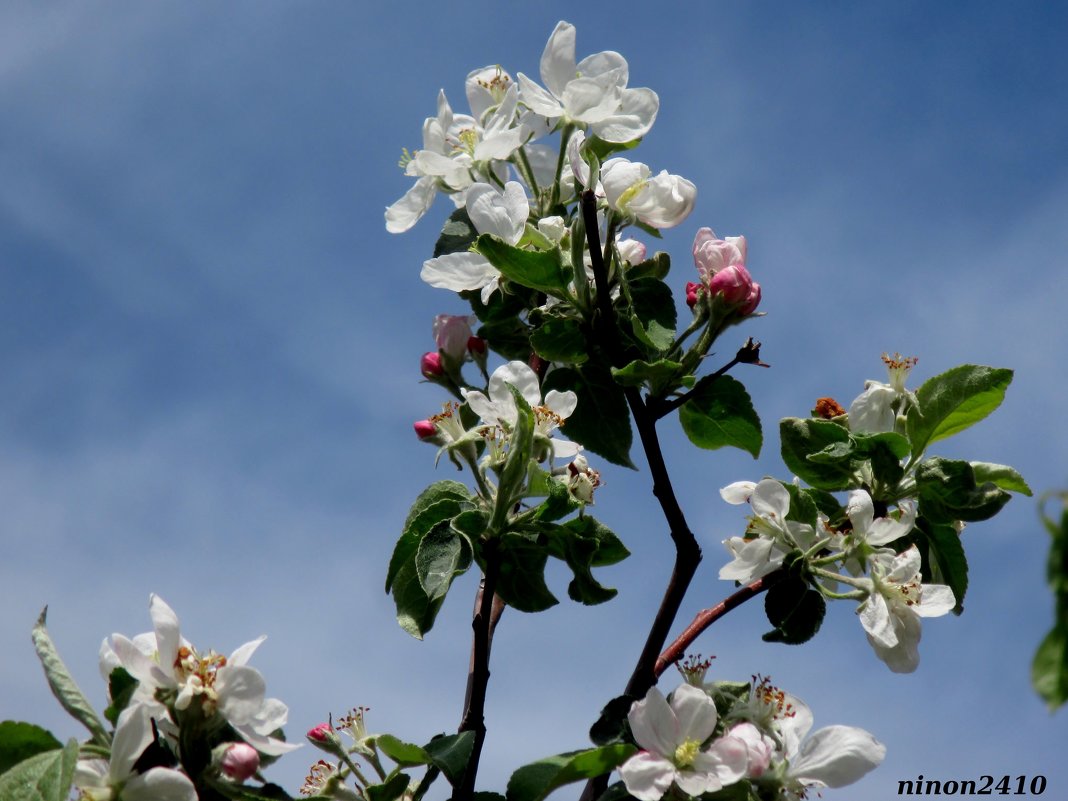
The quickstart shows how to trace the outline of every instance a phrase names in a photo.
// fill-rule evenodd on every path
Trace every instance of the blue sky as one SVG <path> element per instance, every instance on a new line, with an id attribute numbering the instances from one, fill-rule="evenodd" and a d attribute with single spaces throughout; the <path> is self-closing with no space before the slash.
<path id="1" fill-rule="evenodd" d="M 716 491 L 731 480 L 788 475 L 777 459 L 776 420 L 803 413 L 823 394 L 848 402 L 869 378 L 883 379 L 882 351 L 919 355 L 913 384 L 965 361 L 1015 368 L 1016 379 L 996 416 L 939 449 L 940 454 L 1014 464 L 1038 492 L 1068 483 L 1068 429 L 1063 424 L 1068 343 L 1062 308 L 1068 285 L 1068 14 L 1057 4 L 634 3 L 504 4 L 93 3 L 47 7 L 27 1 L 0 9 L 0 544 L 0 717 L 38 721 L 65 736 L 79 733 L 48 696 L 27 633 L 45 603 L 54 637 L 86 693 L 103 702 L 95 655 L 104 635 L 148 629 L 147 595 L 157 591 L 177 610 L 193 643 L 225 652 L 265 632 L 255 663 L 291 710 L 290 736 L 354 705 L 370 706 L 370 726 L 419 742 L 458 725 L 466 668 L 473 575 L 458 583 L 428 640 L 417 643 L 397 628 L 381 579 L 409 502 L 423 486 L 452 472 L 411 436 L 411 422 L 437 410 L 442 397 L 417 376 L 434 313 L 464 311 L 449 293 L 422 285 L 417 274 L 451 205 L 442 199 L 411 233 L 387 235 L 381 212 L 410 186 L 396 165 L 402 147 L 415 148 L 440 87 L 462 109 L 464 75 L 488 63 L 535 76 L 542 47 L 558 18 L 577 25 L 579 55 L 614 48 L 630 61 L 631 84 L 658 91 L 661 114 L 634 158 L 692 179 L 700 190 L 694 216 L 664 237 L 678 290 L 690 278 L 689 245 L 698 226 L 749 239 L 749 268 L 764 287 L 763 318 L 736 332 L 761 339 L 771 370 L 742 374 L 769 432 L 763 454 L 693 451 L 669 419 L 661 424 L 678 491 L 707 555 L 678 625 L 731 590 L 716 579 L 723 537 L 738 533 L 743 519 Z M 802 648 L 764 645 L 760 604 L 741 609 L 698 642 L 718 677 L 743 679 L 760 671 L 811 703 L 817 723 L 863 725 L 889 746 L 885 765 L 854 789 L 827 796 L 882 801 L 906 778 L 1046 774 L 1051 797 L 1068 792 L 1065 712 L 1051 717 L 1028 689 L 1029 656 L 1053 618 L 1043 575 L 1046 542 L 1033 500 L 1015 498 L 1000 517 L 964 533 L 973 574 L 964 616 L 927 621 L 917 674 L 894 676 L 871 654 L 849 604 L 832 605 L 819 638 Z M 600 705 L 624 685 L 672 560 L 645 474 L 608 468 L 595 512 L 622 535 L 635 556 L 603 573 L 622 593 L 603 608 L 561 605 L 537 617 L 506 612 L 495 644 L 484 786 L 499 788 L 518 764 L 581 744 Z M 272 768 L 271 776 L 294 789 L 316 755 L 301 751 Z"/>

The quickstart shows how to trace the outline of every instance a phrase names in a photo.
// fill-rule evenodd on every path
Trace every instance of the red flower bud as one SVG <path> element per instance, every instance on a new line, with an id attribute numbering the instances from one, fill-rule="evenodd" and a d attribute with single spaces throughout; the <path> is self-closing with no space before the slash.
<path id="1" fill-rule="evenodd" d="M 467 342 L 467 350 L 473 354 L 484 354 L 487 348 L 487 344 L 485 340 L 477 336 L 471 336 Z"/>
<path id="2" fill-rule="evenodd" d="M 444 376 L 445 372 L 442 362 L 441 356 L 439 352 L 426 352 L 421 359 L 421 372 L 424 377 L 431 380 Z"/>
<path id="3" fill-rule="evenodd" d="M 326 742 L 331 736 L 333 732 L 331 725 L 328 723 L 321 723 L 309 730 L 306 735 L 310 739 L 317 742 Z"/>
<path id="4" fill-rule="evenodd" d="M 698 293 L 702 286 L 700 283 L 692 282 L 686 282 L 686 303 L 692 310 L 698 302 Z"/>
<path id="5" fill-rule="evenodd" d="M 437 427 L 435 423 L 430 420 L 422 420 L 414 423 L 414 429 L 420 440 L 425 440 L 433 438 L 437 435 Z M 311 736 L 311 731 L 308 735 Z M 321 724 L 325 726 L 326 724 Z"/>

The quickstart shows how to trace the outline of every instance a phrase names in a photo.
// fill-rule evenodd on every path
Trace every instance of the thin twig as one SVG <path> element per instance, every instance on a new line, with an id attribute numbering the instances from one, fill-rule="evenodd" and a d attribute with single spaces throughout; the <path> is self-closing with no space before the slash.
<path id="1" fill-rule="evenodd" d="M 786 574 L 786 569 L 780 568 L 744 586 L 715 606 L 702 610 L 696 615 L 691 623 L 657 659 L 654 669 L 655 676 L 659 678 L 667 668 L 683 657 L 686 651 L 699 635 L 725 614 L 779 582 Z"/>

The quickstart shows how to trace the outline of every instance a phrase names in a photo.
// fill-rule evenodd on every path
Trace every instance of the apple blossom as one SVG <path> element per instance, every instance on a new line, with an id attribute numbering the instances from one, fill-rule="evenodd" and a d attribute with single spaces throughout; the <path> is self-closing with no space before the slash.
<path id="1" fill-rule="evenodd" d="M 941 616 L 951 611 L 956 603 L 952 589 L 946 585 L 922 584 L 920 575 L 921 559 L 918 548 L 914 545 L 903 553 L 895 556 L 879 552 L 872 560 L 870 579 L 858 579 L 856 585 L 867 589 L 868 594 L 857 610 L 860 621 L 876 654 L 895 673 L 913 672 L 919 664 L 918 644 L 921 638 L 920 618 Z"/>
<path id="2" fill-rule="evenodd" d="M 760 482 L 742 481 L 733 483 L 720 490 L 721 498 L 734 506 L 749 502 L 754 513 L 750 517 L 745 537 L 731 537 L 723 543 L 735 559 L 720 569 L 720 579 L 748 582 L 767 574 L 781 565 L 786 555 L 793 550 L 806 550 L 816 542 L 816 534 L 811 525 L 787 520 L 790 506 L 790 493 L 778 480 L 765 479 Z"/>
<path id="3" fill-rule="evenodd" d="M 680 224 L 692 211 L 696 198 L 696 188 L 693 183 L 679 176 L 669 174 L 664 170 L 654 177 L 647 165 L 622 158 L 614 158 L 606 161 L 601 167 L 601 181 L 607 202 L 612 209 L 628 217 L 632 217 L 653 228 L 669 228 Z"/>
<path id="4" fill-rule="evenodd" d="M 672 693 L 670 702 L 666 700 L 656 687 L 651 687 L 643 700 L 635 702 L 627 715 L 635 741 L 642 750 L 627 760 L 618 770 L 629 794 L 640 801 L 659 801 L 674 784 L 691 797 L 716 791 L 743 778 L 748 764 L 748 752 L 745 742 L 732 737 L 719 738 L 706 747 L 701 747 L 714 732 L 718 721 L 718 715 L 714 701 L 702 690 L 684 683 Z"/>
<path id="5" fill-rule="evenodd" d="M 861 572 L 868 558 L 875 549 L 889 544 L 908 534 L 913 528 L 916 518 L 916 509 L 914 504 L 907 500 L 898 501 L 899 517 L 884 516 L 876 519 L 874 504 L 870 495 L 866 490 L 850 490 L 846 507 L 846 512 L 851 524 L 851 529 L 845 539 L 844 546 L 847 554 L 846 565 L 855 576 Z"/>
<path id="6" fill-rule="evenodd" d="M 692 252 L 695 266 L 703 282 L 708 283 L 714 275 L 731 265 L 744 264 L 746 260 L 747 246 L 744 236 L 729 237 L 720 240 L 710 228 L 702 227 L 696 233 L 692 248 Z"/>
<path id="7" fill-rule="evenodd" d="M 877 433 L 894 431 L 898 415 L 906 411 L 907 405 L 914 402 L 914 395 L 905 388 L 905 382 L 909 373 L 918 361 L 916 357 L 905 358 L 898 354 L 891 356 L 884 353 L 882 359 L 888 368 L 889 383 L 883 383 L 871 380 L 865 382 L 865 391 L 850 404 L 848 422 L 851 431 L 865 433 Z"/>
<path id="8" fill-rule="evenodd" d="M 703 227 L 696 233 L 692 249 L 695 266 L 701 280 L 701 285 L 694 285 L 691 302 L 691 285 L 687 283 L 687 302 L 692 307 L 697 301 L 697 289 L 702 285 L 708 289 L 709 295 L 722 297 L 729 305 L 736 307 L 739 313 L 747 315 L 755 310 L 761 300 L 761 289 L 759 284 L 753 281 L 745 265 L 747 246 L 745 238 L 741 236 L 718 239 L 711 228 Z"/>
<path id="9" fill-rule="evenodd" d="M 627 89 L 629 72 L 626 60 L 615 51 L 606 51 L 589 56 L 575 64 L 575 27 L 561 20 L 552 32 L 541 57 L 540 74 L 545 89 L 521 73 L 517 75 L 521 91 L 521 100 L 531 111 L 551 121 L 561 120 L 566 124 L 588 126 L 593 134 L 608 142 L 628 142 L 641 138 L 651 129 L 658 111 L 659 101 L 655 92 L 646 88 Z"/>
<path id="10" fill-rule="evenodd" d="M 154 594 L 150 595 L 150 613 L 155 630 L 131 639 L 113 633 L 110 643 L 105 639 L 101 649 L 101 665 L 122 667 L 139 682 L 132 702 L 144 704 L 163 719 L 171 714 L 170 707 L 177 713 L 184 712 L 196 701 L 207 718 L 219 713 L 244 740 L 266 755 L 276 756 L 299 747 L 269 736 L 286 722 L 288 709 L 280 700 L 265 698 L 265 682 L 260 673 L 246 664 L 265 637 L 260 637 L 241 646 L 228 657 L 210 651 L 202 655 L 181 635 L 177 616 L 163 600 Z"/>
<path id="11" fill-rule="evenodd" d="M 544 403 L 537 375 L 531 367 L 521 361 L 513 361 L 497 368 L 490 377 L 487 394 L 476 390 L 460 390 L 470 407 L 489 427 L 499 426 L 510 432 L 519 415 L 509 385 L 514 386 L 531 407 L 535 418 L 535 436 L 549 439 L 553 431 L 561 425 L 577 406 L 577 395 L 570 390 L 563 392 L 552 390 L 545 394 Z M 578 454 L 580 446 L 576 443 L 551 438 L 554 456 L 565 458 Z"/>
<path id="12" fill-rule="evenodd" d="M 87 801 L 195 801 L 198 797 L 192 781 L 179 770 L 159 766 L 140 772 L 136 767 L 139 758 L 157 737 L 152 727 L 152 712 L 146 704 L 131 703 L 119 716 L 111 746 L 110 759 L 82 759 L 77 762 L 74 778 L 74 786 Z"/>
<path id="13" fill-rule="evenodd" d="M 523 234 L 529 213 L 529 203 L 522 185 L 510 180 L 502 192 L 487 183 L 473 184 L 467 193 L 466 208 L 472 223 L 479 234 L 494 234 L 512 245 L 517 244 Z M 425 261 L 421 273 L 422 280 L 434 287 L 460 291 L 481 290 L 482 303 L 487 303 L 499 284 L 501 274 L 485 257 L 473 250 L 442 255 Z"/>

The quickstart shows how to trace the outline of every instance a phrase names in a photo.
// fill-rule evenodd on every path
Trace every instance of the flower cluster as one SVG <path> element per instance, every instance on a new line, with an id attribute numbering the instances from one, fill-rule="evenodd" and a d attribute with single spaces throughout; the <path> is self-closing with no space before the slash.
<path id="1" fill-rule="evenodd" d="M 840 787 L 853 783 L 883 761 L 886 748 L 863 729 L 834 725 L 809 734 L 814 717 L 805 702 L 776 688 L 766 678 L 754 677 L 746 692 L 739 694 L 736 685 L 698 687 L 690 683 L 681 684 L 667 699 L 654 687 L 627 714 L 631 732 L 640 750 L 618 769 L 629 794 L 640 801 L 659 801 L 673 786 L 688 796 L 696 797 L 744 781 L 756 787 L 761 798 L 803 799 L 810 788 Z M 716 697 L 728 711 L 722 716 L 717 708 Z"/>
<path id="2" fill-rule="evenodd" d="M 86 798 L 96 801 L 137 801 L 162 798 L 196 801 L 196 785 L 223 782 L 243 783 L 259 771 L 261 757 L 277 757 L 298 747 L 277 738 L 289 712 L 280 700 L 265 697 L 265 683 L 261 674 L 247 663 L 264 638 L 244 644 L 227 657 L 212 651 L 200 652 L 181 635 L 178 618 L 164 600 L 152 594 L 149 606 L 154 630 L 131 638 L 117 633 L 104 640 L 100 652 L 100 669 L 113 694 L 117 688 L 126 688 L 122 695 L 112 695 L 112 707 L 118 715 L 109 758 L 91 757 L 80 759 L 73 783 Z"/>

